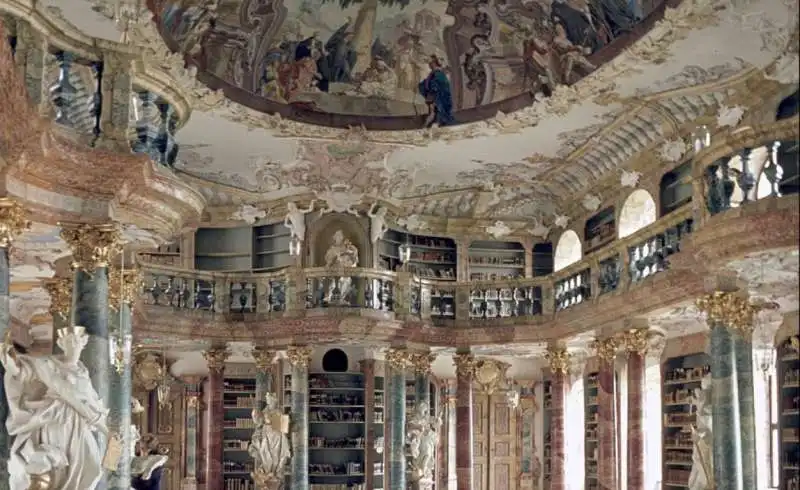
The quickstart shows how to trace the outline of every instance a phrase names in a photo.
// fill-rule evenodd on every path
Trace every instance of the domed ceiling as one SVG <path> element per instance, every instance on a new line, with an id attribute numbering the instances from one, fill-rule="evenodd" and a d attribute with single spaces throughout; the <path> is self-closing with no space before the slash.
<path id="1" fill-rule="evenodd" d="M 253 109 L 304 122 L 337 127 L 362 126 L 368 129 L 412 129 L 434 124 L 443 126 L 470 122 L 517 110 L 534 102 L 534 94 L 550 95 L 557 85 L 571 85 L 595 70 L 633 43 L 664 14 L 664 0 L 221 0 L 150 0 L 161 33 L 172 50 L 185 53 L 198 68 L 198 79 L 213 89 L 222 89 L 228 98 Z"/>

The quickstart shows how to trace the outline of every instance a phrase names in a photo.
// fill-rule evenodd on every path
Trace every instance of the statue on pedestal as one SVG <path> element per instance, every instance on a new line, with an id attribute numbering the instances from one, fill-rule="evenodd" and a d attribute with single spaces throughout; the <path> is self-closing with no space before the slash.
<path id="1" fill-rule="evenodd" d="M 281 413 L 277 405 L 277 396 L 269 392 L 266 396 L 266 407 L 261 411 L 254 409 L 252 415 L 256 427 L 254 431 L 248 451 L 255 461 L 255 470 L 252 475 L 258 490 L 276 490 L 282 486 L 286 465 L 291 455 L 289 437 L 289 417 Z"/>
<path id="2" fill-rule="evenodd" d="M 160 485 L 164 467 L 168 460 L 167 456 L 160 453 L 159 451 L 157 438 L 153 435 L 149 434 L 139 438 L 139 432 L 136 428 L 136 432 L 132 439 L 134 439 L 134 457 L 131 463 L 131 473 L 132 477 L 131 486 L 132 490 L 160 490 Z"/>
<path id="3" fill-rule="evenodd" d="M 73 326 L 57 330 L 56 342 L 64 354 L 35 357 L 23 353 L 21 348 L 15 347 L 8 336 L 0 349 L 0 359 L 6 370 L 4 380 L 9 409 L 6 425 L 13 440 L 10 450 L 9 469 L 10 490 L 26 490 L 30 487 L 53 490 L 95 489 L 101 479 L 104 451 L 98 443 L 96 433 L 100 432 L 108 437 L 106 418 L 108 411 L 92 385 L 87 368 L 78 358 L 89 340 L 84 327 Z"/>
<path id="4" fill-rule="evenodd" d="M 714 490 L 712 423 L 711 388 L 711 374 L 706 374 L 701 381 L 701 387 L 694 390 L 692 400 L 695 412 L 695 426 L 691 428 L 692 432 L 693 451 L 692 458 L 692 467 L 688 482 L 688 489 L 693 490 Z"/>
<path id="5" fill-rule="evenodd" d="M 301 209 L 293 202 L 287 202 L 287 208 L 288 212 L 284 220 L 284 226 L 290 230 L 291 235 L 301 241 L 304 241 L 306 228 L 305 221 L 305 215 L 314 210 L 315 200 L 312 200 L 307 209 Z"/>
<path id="6" fill-rule="evenodd" d="M 333 268 L 354 268 L 358 266 L 359 254 L 358 250 L 352 242 L 346 238 L 341 230 L 337 230 L 333 236 L 333 242 L 326 252 L 325 257 L 326 267 Z M 352 279 L 349 275 L 333 278 L 333 283 L 329 285 L 326 300 L 330 304 L 349 304 L 348 298 L 351 292 L 352 284 Z"/>
<path id="7" fill-rule="evenodd" d="M 407 434 L 407 455 L 409 459 L 411 473 L 410 480 L 415 490 L 427 490 L 433 487 L 433 472 L 435 464 L 435 453 L 437 441 L 437 432 L 441 424 L 440 418 L 429 416 L 429 407 L 427 403 L 422 402 L 417 405 L 415 412 L 408 417 L 406 430 Z"/>

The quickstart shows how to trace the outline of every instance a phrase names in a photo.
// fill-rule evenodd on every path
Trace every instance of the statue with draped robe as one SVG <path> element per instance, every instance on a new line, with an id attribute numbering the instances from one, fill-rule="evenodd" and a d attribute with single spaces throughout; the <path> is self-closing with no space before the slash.
<path id="1" fill-rule="evenodd" d="M 256 426 L 249 447 L 249 454 L 253 457 L 255 464 L 255 470 L 252 475 L 258 490 L 276 490 L 283 481 L 286 464 L 291 456 L 290 445 L 288 437 L 289 427 L 288 415 L 283 415 L 277 405 L 277 396 L 269 392 L 266 396 L 266 407 L 261 411 L 257 409 L 253 409 L 253 419 Z"/>
<path id="2" fill-rule="evenodd" d="M 700 388 L 695 389 L 692 397 L 692 401 L 695 412 L 695 424 L 692 428 L 692 440 L 693 444 L 692 467 L 689 478 L 688 485 L 689 490 L 713 490 L 714 486 L 713 464 L 712 451 L 713 447 L 712 432 L 711 380 L 711 374 L 706 374 L 702 379 Z"/>

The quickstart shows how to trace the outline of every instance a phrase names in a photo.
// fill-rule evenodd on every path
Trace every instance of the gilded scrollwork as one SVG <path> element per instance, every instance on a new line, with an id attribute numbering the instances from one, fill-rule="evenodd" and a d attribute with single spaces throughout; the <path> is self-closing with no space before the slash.
<path id="1" fill-rule="evenodd" d="M 556 374 L 561 374 L 565 375 L 569 373 L 570 361 L 570 355 L 565 347 L 554 346 L 550 346 L 545 353 L 545 357 L 549 364 L 551 373 Z"/>
<path id="2" fill-rule="evenodd" d="M 606 362 L 612 362 L 616 356 L 619 343 L 617 339 L 613 337 L 601 339 L 596 340 L 592 343 L 592 347 L 600 359 Z"/>
<path id="3" fill-rule="evenodd" d="M 719 322 L 723 324 L 744 336 L 750 338 L 754 329 L 754 318 L 760 308 L 756 305 L 750 304 L 749 300 L 745 297 L 739 294 L 732 292 L 716 291 L 711 293 L 704 295 L 697 299 L 696 304 L 699 310 L 706 313 L 707 319 L 711 322 Z"/>
<path id="4" fill-rule="evenodd" d="M 420 352 L 413 352 L 409 354 L 409 362 L 413 371 L 417 374 L 427 375 L 431 373 L 431 365 L 436 358 L 435 354 Z"/>
<path id="5" fill-rule="evenodd" d="M 286 356 L 292 366 L 296 368 L 307 369 L 310 363 L 313 352 L 313 348 L 310 346 L 291 346 L 287 349 Z"/>
<path id="6" fill-rule="evenodd" d="M 160 358 L 157 354 L 150 352 L 144 352 L 135 357 L 133 368 L 133 377 L 134 385 L 142 388 L 147 391 L 151 391 L 155 389 L 164 376 L 163 364 Z"/>
<path id="7" fill-rule="evenodd" d="M 7 197 L 2 197 L 0 200 L 0 248 L 6 248 L 10 247 L 14 239 L 22 233 L 30 228 L 31 223 L 27 218 L 27 211 L 16 201 Z"/>
<path id="8" fill-rule="evenodd" d="M 650 345 L 650 330 L 643 328 L 632 329 L 622 333 L 620 336 L 620 343 L 628 354 L 634 353 L 642 357 L 646 355 Z"/>
<path id="9" fill-rule="evenodd" d="M 462 377 L 473 378 L 477 367 L 477 362 L 473 354 L 467 353 L 458 353 L 453 356 L 453 361 L 456 368 L 456 377 Z"/>
<path id="10" fill-rule="evenodd" d="M 255 361 L 256 369 L 260 372 L 269 372 L 275 359 L 276 353 L 275 351 L 261 346 L 257 346 L 252 349 L 252 355 Z"/>
<path id="11" fill-rule="evenodd" d="M 50 279 L 44 282 L 44 287 L 50 297 L 50 301 L 49 312 L 53 318 L 58 317 L 65 321 L 68 318 L 72 303 L 73 283 L 72 278 L 66 277 L 60 277 L 58 278 Z"/>
<path id="12" fill-rule="evenodd" d="M 411 366 L 411 353 L 403 348 L 391 348 L 386 353 L 386 363 L 393 369 L 402 371 Z"/>
<path id="13" fill-rule="evenodd" d="M 475 362 L 474 373 L 474 379 L 482 393 L 491 394 L 499 390 L 508 386 L 507 372 L 510 367 L 510 364 L 492 359 L 480 359 Z"/>
<path id="14" fill-rule="evenodd" d="M 141 293 L 143 285 L 143 277 L 141 273 L 138 269 L 129 269 L 123 270 L 119 268 L 113 267 L 109 271 L 109 305 L 111 308 L 118 309 L 120 302 L 125 302 L 128 306 L 132 306 L 138 295 Z"/>
<path id="15" fill-rule="evenodd" d="M 225 347 L 214 347 L 203 352 L 203 356 L 207 363 L 209 370 L 213 372 L 219 372 L 224 369 L 225 363 L 230 356 L 230 351 Z"/>
<path id="16" fill-rule="evenodd" d="M 60 223 L 61 229 L 60 237 L 70 246 L 73 258 L 72 264 L 73 268 L 89 271 L 102 267 L 107 267 L 113 256 L 119 252 L 120 236 L 118 226 L 114 223 L 95 224 L 73 223 Z"/>

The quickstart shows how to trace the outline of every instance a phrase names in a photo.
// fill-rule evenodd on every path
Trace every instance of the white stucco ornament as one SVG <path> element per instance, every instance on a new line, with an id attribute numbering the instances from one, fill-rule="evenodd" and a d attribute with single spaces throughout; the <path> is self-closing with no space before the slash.
<path id="1" fill-rule="evenodd" d="M 254 224 L 257 220 L 265 218 L 267 214 L 265 210 L 259 209 L 249 204 L 243 204 L 231 215 L 231 219 L 245 222 L 248 224 Z"/>
<path id="2" fill-rule="evenodd" d="M 427 222 L 418 215 L 413 214 L 403 218 L 397 219 L 397 224 L 407 230 L 412 231 L 422 231 L 428 228 Z"/>
<path id="3" fill-rule="evenodd" d="M 349 192 L 349 186 L 333 186 L 329 189 L 321 192 L 316 193 L 317 198 L 325 201 L 326 206 L 322 211 L 323 215 L 332 212 L 353 214 L 358 217 L 358 212 L 353 208 L 361 203 L 365 193 L 353 193 Z"/>
<path id="4" fill-rule="evenodd" d="M 127 224 L 120 227 L 120 241 L 124 244 L 134 244 L 148 247 L 155 248 L 162 244 L 163 240 L 159 239 L 153 232 L 138 227 L 137 225 Z"/>
<path id="5" fill-rule="evenodd" d="M 596 211 L 599 207 L 602 201 L 598 196 L 592 194 L 588 194 L 584 196 L 582 201 L 582 205 L 586 210 L 591 212 Z"/>
<path id="6" fill-rule="evenodd" d="M 486 233 L 497 239 L 508 235 L 512 232 L 511 228 L 502 221 L 496 221 L 494 224 L 486 227 Z"/>
<path id="7" fill-rule="evenodd" d="M 789 52 L 782 55 L 774 62 L 773 66 L 766 70 L 764 74 L 765 79 L 788 85 L 796 85 L 800 80 L 800 56 L 796 53 Z"/>
<path id="8" fill-rule="evenodd" d="M 717 124 L 719 128 L 728 127 L 735 128 L 740 123 L 745 111 L 741 106 L 727 107 L 729 106 L 720 106 L 717 117 Z"/>
<path id="9" fill-rule="evenodd" d="M 641 172 L 632 171 L 628 171 L 623 169 L 621 172 L 620 182 L 621 186 L 626 187 L 635 187 L 637 186 L 641 176 Z"/>
<path id="10" fill-rule="evenodd" d="M 533 236 L 539 237 L 543 239 L 546 239 L 550 232 L 550 227 L 546 226 L 540 221 L 538 219 L 534 219 L 533 224 L 535 225 L 526 231 Z"/>
<path id="11" fill-rule="evenodd" d="M 664 161 L 671 162 L 678 162 L 685 154 L 687 150 L 687 144 L 682 139 L 668 140 L 661 146 L 659 154 Z"/>
<path id="12" fill-rule="evenodd" d="M 559 227 L 560 228 L 565 229 L 568 227 L 570 219 L 568 216 L 564 215 L 556 215 L 556 216 L 554 220 L 555 225 Z"/>

